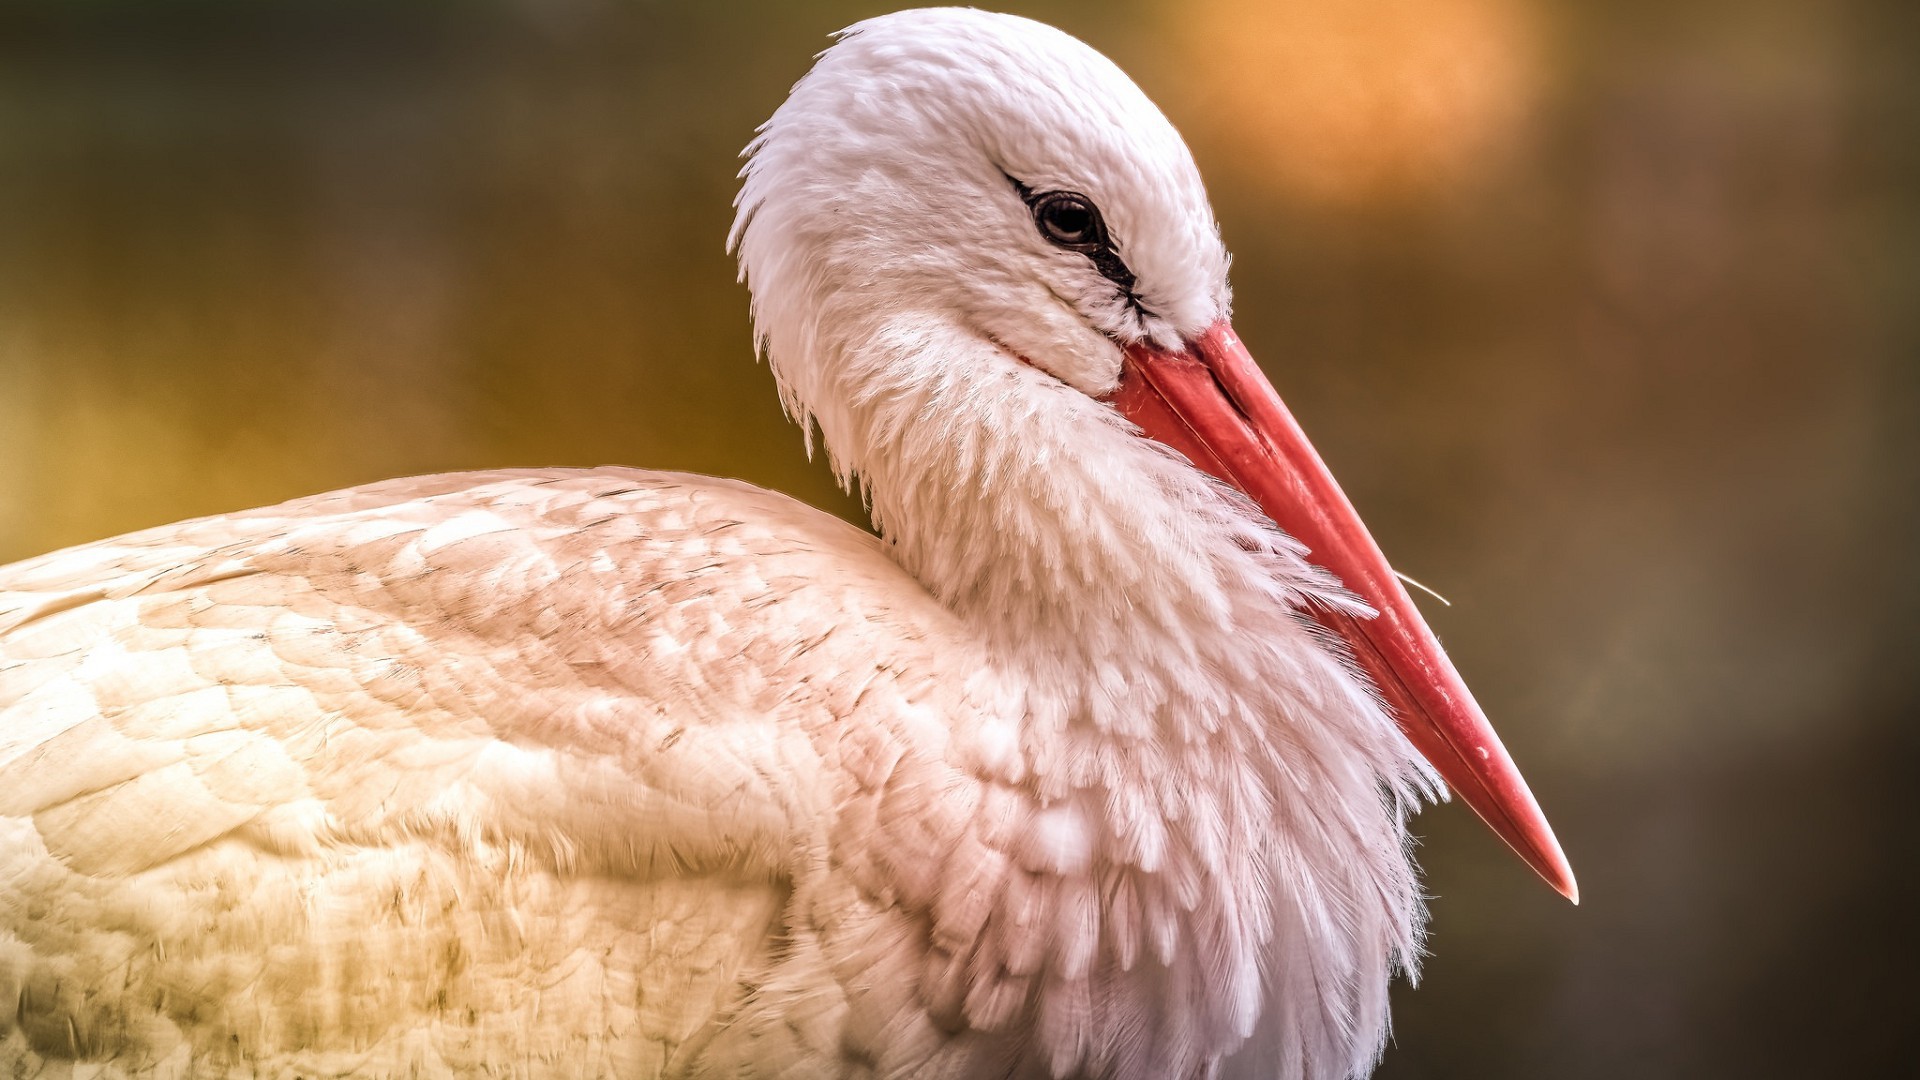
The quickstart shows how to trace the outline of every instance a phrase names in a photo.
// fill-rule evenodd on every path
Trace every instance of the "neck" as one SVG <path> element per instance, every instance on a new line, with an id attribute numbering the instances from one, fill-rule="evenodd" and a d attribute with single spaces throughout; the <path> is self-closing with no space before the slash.
<path id="1" fill-rule="evenodd" d="M 1032 367 L 1017 363 L 986 339 L 957 328 L 930 324 L 904 334 L 894 327 L 862 344 L 862 401 L 845 415 L 853 438 L 833 447 L 837 460 L 852 461 L 894 557 L 945 604 L 1010 655 L 1043 652 L 1116 658 L 1166 652 L 1153 636 L 1226 621 L 1235 605 L 1233 591 L 1252 568 L 1246 547 L 1272 548 L 1278 538 L 1189 466 L 1132 432 L 1116 412 Z M 1304 586 L 1332 595 L 1327 582 L 1300 563 L 1282 578 L 1256 573 L 1253 588 L 1275 600 Z"/>
<path id="2" fill-rule="evenodd" d="M 837 374 L 838 385 L 814 385 L 842 406 L 818 417 L 842 478 L 857 475 L 894 558 L 1011 665 L 1054 670 L 1058 689 L 1087 696 L 1089 680 L 1105 682 L 1116 709 L 1074 717 L 1100 732 L 1192 742 L 1241 720 L 1266 740 L 1277 734 L 1274 714 L 1239 718 L 1236 704 L 1279 710 L 1303 728 L 1329 728 L 1362 743 L 1385 721 L 1300 612 L 1309 604 L 1364 611 L 1250 503 L 1131 428 L 1115 410 L 1008 356 L 985 337 L 938 320 L 903 326 L 898 321 L 852 339 L 836 358 L 808 366 Z M 1307 691 L 1276 700 L 1289 686 Z M 1399 748 L 1395 735 L 1376 740 Z"/>
<path id="3" fill-rule="evenodd" d="M 1006 777 L 1085 821 L 1101 859 L 1131 875 L 1179 928 L 1142 927 L 1143 941 L 1211 941 L 1237 961 L 1210 972 L 1219 1014 L 1200 1021 L 1227 1043 L 1258 1029 L 1363 1067 L 1383 1037 L 1386 973 L 1413 958 L 1420 914 L 1400 817 L 1425 778 L 1405 740 L 1298 610 L 1307 603 L 1352 604 L 1249 504 L 1128 427 L 1118 414 L 958 327 L 932 322 L 881 328 L 814 370 L 840 373 L 824 399 L 847 403 L 819 418 L 836 463 L 855 466 L 893 556 L 986 641 L 1019 698 L 1007 704 L 1021 719 L 1019 769 Z"/>

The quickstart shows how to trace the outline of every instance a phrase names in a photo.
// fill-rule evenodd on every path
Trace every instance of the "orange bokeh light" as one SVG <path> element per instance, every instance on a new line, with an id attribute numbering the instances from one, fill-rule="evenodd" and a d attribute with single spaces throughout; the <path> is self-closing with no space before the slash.
<path id="1" fill-rule="evenodd" d="M 1191 0 L 1168 8 L 1185 70 L 1201 88 L 1198 115 L 1182 118 L 1202 143 L 1231 144 L 1235 152 L 1221 155 L 1241 168 L 1257 169 L 1293 195 L 1318 202 L 1365 204 L 1431 196 L 1469 178 L 1512 143 L 1539 95 L 1541 34 L 1534 12 L 1518 0 Z"/>

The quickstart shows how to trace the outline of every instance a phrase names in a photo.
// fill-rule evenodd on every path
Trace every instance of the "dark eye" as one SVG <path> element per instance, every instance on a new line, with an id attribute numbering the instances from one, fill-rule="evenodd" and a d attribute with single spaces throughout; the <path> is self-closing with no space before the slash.
<path id="1" fill-rule="evenodd" d="M 1135 278 L 1115 249 L 1099 210 L 1087 196 L 1071 191 L 1036 192 L 1020 181 L 1003 172 L 1022 201 L 1026 204 L 1041 235 L 1056 246 L 1085 255 L 1102 275 L 1121 287 L 1131 304 L 1139 304 L 1133 293 Z"/>
<path id="2" fill-rule="evenodd" d="M 1070 192 L 1053 192 L 1038 197 L 1031 210 L 1044 237 L 1057 245 L 1077 250 L 1093 250 L 1105 245 L 1104 228 L 1096 209 L 1084 196 Z"/>

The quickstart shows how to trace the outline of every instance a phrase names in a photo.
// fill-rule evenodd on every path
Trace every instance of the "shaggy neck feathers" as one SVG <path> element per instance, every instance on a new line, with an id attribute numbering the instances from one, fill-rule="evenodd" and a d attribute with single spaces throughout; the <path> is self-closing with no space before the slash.
<path id="1" fill-rule="evenodd" d="M 938 316 L 896 316 L 886 323 L 836 322 L 845 333 L 770 339 L 771 360 L 828 372 L 819 429 L 840 475 L 861 484 L 893 557 L 980 635 L 1020 693 L 1017 764 L 1003 774 L 1046 804 L 1082 808 L 1096 859 L 1144 905 L 1133 923 L 1112 929 L 1164 964 L 1158 997 L 1194 1002 L 1175 1027 L 1220 1048 L 1240 1047 L 1271 1076 L 1339 1076 L 1368 1066 L 1384 1040 L 1388 978 L 1416 957 L 1421 915 L 1402 819 L 1430 782 L 1410 747 L 1300 612 L 1304 605 L 1353 603 L 1244 500 L 1133 430 L 1113 411 Z M 1212 958 L 1201 990 L 1192 949 Z"/>
<path id="2" fill-rule="evenodd" d="M 984 640 L 1017 698 L 999 704 L 1017 723 L 1018 752 L 999 760 L 1000 779 L 1084 825 L 1120 979 L 1137 957 L 1152 957 L 1155 1009 L 1202 1060 L 1245 1046 L 1226 1075 L 1338 1077 L 1367 1067 L 1384 1041 L 1387 979 L 1416 955 L 1421 915 L 1402 818 L 1431 779 L 1404 738 L 1299 609 L 1354 603 L 1248 502 L 1137 432 L 1102 399 L 1116 385 L 1124 341 L 1195 332 L 1226 313 L 1225 259 L 1190 160 L 1162 116 L 1107 62 L 1066 36 L 1006 17 L 943 10 L 888 17 L 859 27 L 822 59 L 752 144 L 733 239 L 753 295 L 756 331 L 792 417 L 818 429 L 840 481 L 860 484 L 893 557 Z M 1028 170 L 1100 199 L 1149 302 L 1172 317 L 1152 328 L 1106 325 L 1099 271 L 1044 247 L 1005 176 L 1020 147 L 1080 147 L 1085 158 Z M 977 64 L 1008 69 L 990 79 L 954 78 L 950 42 Z M 1078 72 L 1093 105 L 1062 99 L 1059 72 Z"/>

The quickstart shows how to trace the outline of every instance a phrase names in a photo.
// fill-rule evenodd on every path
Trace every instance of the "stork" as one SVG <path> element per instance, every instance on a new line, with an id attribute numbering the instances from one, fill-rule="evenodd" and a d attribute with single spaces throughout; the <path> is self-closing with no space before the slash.
<path id="1" fill-rule="evenodd" d="M 1327 1078 L 1365 1074 L 1384 1043 L 1390 979 L 1414 968 L 1424 919 L 1405 818 L 1445 782 L 1569 898 L 1573 875 L 1526 786 L 1364 527 L 1231 328 L 1226 254 L 1190 153 L 1167 120 L 1112 63 L 1063 32 L 1010 16 L 941 8 L 878 17 L 844 31 L 751 142 L 731 238 L 783 404 L 869 502 L 877 535 L 738 481 L 620 468 L 478 472 L 396 480 L 126 535 L 0 568 L 0 1059 L 15 1075 L 236 1076 Z"/>

